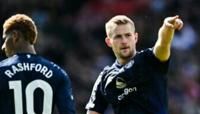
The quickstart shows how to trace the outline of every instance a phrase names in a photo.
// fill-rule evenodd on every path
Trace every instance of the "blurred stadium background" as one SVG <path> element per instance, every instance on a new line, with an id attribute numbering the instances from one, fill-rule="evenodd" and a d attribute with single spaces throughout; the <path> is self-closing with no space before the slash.
<path id="1" fill-rule="evenodd" d="M 5 19 L 16 13 L 25 13 L 32 17 L 39 29 L 39 38 L 36 49 L 39 54 L 53 61 L 63 67 L 68 73 L 72 81 L 76 104 L 77 114 L 85 114 L 86 110 L 84 108 L 89 98 L 93 84 L 99 73 L 105 65 L 110 64 L 115 60 L 111 50 L 104 44 L 105 33 L 104 28 L 104 23 L 113 16 L 117 14 L 123 14 L 127 15 L 133 19 L 136 25 L 136 30 L 139 34 L 139 41 L 137 49 L 140 50 L 148 47 L 152 47 L 156 40 L 158 30 L 162 23 L 163 19 L 167 16 L 180 15 L 184 22 L 184 27 L 181 31 L 176 33 L 172 46 L 173 55 L 172 56 L 170 70 L 168 74 L 169 78 L 169 106 L 170 114 L 200 114 L 200 45 L 200 0 L 0 0 L 0 24 L 2 25 Z M 0 58 L 1 60 L 5 58 L 4 53 L 0 52 Z M 108 114 L 111 114 L 112 111 L 108 109 Z M 0 39 L 2 45 L 2 38 L 1 40 Z M 0 30 L 2 31 L 2 26 Z"/>

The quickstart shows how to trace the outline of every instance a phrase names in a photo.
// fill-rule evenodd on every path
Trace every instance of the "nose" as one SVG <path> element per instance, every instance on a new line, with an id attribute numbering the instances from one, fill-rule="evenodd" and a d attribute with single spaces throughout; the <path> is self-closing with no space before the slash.
<path id="1" fill-rule="evenodd" d="M 5 49 L 5 44 L 4 42 L 1 48 L 4 52 Z"/>
<path id="2" fill-rule="evenodd" d="M 124 36 L 122 36 L 122 43 L 127 43 L 127 38 Z"/>

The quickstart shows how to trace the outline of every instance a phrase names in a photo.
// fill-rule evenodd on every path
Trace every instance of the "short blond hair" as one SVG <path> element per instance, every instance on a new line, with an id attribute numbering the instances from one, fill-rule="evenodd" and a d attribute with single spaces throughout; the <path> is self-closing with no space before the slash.
<path id="1" fill-rule="evenodd" d="M 105 25 L 106 33 L 106 34 L 109 38 L 112 34 L 112 31 L 116 26 L 124 24 L 131 24 L 131 25 L 133 29 L 134 32 L 135 30 L 135 25 L 133 21 L 128 17 L 124 15 L 117 15 L 115 16 L 108 21 Z"/>
<path id="2" fill-rule="evenodd" d="M 4 22 L 3 27 L 3 32 L 4 34 L 10 31 L 14 30 L 21 31 L 27 41 L 28 41 L 32 44 L 36 44 L 35 43 L 37 39 L 37 35 L 38 33 L 37 28 L 33 20 L 28 16 L 24 14 L 18 14 L 14 15 L 9 18 Z"/>

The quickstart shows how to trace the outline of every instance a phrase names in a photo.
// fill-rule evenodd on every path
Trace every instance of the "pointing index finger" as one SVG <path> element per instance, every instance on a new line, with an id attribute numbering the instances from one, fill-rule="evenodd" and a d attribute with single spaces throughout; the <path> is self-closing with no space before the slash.
<path id="1" fill-rule="evenodd" d="M 174 21 L 179 18 L 179 15 L 175 15 L 177 16 L 174 16 L 168 19 L 170 20 L 167 21 L 171 22 L 175 22 Z"/>

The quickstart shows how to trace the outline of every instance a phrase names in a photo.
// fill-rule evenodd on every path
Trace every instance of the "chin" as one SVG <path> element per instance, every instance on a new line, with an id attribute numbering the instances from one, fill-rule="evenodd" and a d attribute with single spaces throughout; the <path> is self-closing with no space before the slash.
<path id="1" fill-rule="evenodd" d="M 129 53 L 130 54 L 123 54 L 122 53 L 121 58 L 128 59 L 132 58 L 133 54 Z"/>
<path id="2" fill-rule="evenodd" d="M 13 56 L 14 55 L 10 53 L 6 53 L 6 56 L 9 57 Z"/>

